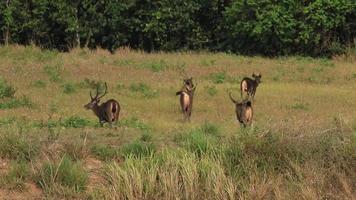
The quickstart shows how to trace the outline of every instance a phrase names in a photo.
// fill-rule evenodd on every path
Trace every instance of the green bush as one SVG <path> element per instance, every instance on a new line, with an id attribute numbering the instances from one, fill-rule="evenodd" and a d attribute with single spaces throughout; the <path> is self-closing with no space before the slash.
<path id="1" fill-rule="evenodd" d="M 226 73 L 224 72 L 220 72 L 218 73 L 214 73 L 210 74 L 211 78 L 213 83 L 217 84 L 221 84 L 225 82 L 226 80 Z"/>

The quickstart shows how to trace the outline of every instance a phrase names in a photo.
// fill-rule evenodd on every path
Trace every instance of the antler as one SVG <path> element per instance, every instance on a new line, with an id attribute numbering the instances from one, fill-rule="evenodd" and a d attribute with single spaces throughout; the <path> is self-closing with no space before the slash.
<path id="1" fill-rule="evenodd" d="M 105 90 L 104 94 L 96 98 L 99 99 L 103 97 L 107 94 L 107 83 L 105 81 Z M 97 89 L 98 91 L 98 88 Z"/>
<path id="2" fill-rule="evenodd" d="M 92 100 L 96 99 L 100 99 L 101 98 L 107 94 L 107 84 L 105 81 L 105 90 L 104 94 L 98 97 L 99 93 L 99 87 L 96 87 L 96 93 L 95 97 L 92 96 L 92 92 L 90 90 L 90 96 Z"/>

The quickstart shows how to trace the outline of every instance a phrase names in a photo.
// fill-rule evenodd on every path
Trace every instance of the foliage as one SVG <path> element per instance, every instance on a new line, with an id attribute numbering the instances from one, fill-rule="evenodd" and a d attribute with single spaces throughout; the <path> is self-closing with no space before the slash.
<path id="1" fill-rule="evenodd" d="M 353 40 L 356 36 L 356 26 L 354 22 L 356 17 L 356 1 L 344 0 L 327 0 L 297 1 L 285 0 L 277 1 L 269 0 L 229 1 L 213 0 L 201 1 L 185 0 L 179 1 L 171 0 L 151 1 L 147 0 L 103 1 L 86 0 L 80 1 L 74 1 L 64 0 L 60 1 L 42 0 L 29 1 L 13 0 L 8 0 L 0 2 L 0 43 L 36 44 L 45 48 L 55 48 L 61 50 L 69 50 L 74 47 L 105 48 L 111 51 L 123 46 L 150 51 L 194 50 L 198 49 L 219 50 L 247 54 L 281 55 L 292 54 L 331 55 L 344 52 L 348 46 L 354 46 Z"/>

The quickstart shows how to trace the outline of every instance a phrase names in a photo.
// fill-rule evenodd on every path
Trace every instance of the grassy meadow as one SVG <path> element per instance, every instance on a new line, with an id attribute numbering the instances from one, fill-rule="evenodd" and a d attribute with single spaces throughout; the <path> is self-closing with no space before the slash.
<path id="1" fill-rule="evenodd" d="M 180 53 L 146 53 L 125 48 L 117 50 L 113 55 L 103 50 L 94 51 L 78 49 L 65 53 L 38 49 L 34 47 L 11 46 L 0 48 L 0 199 L 204 199 L 356 199 L 356 54 L 329 59 L 302 57 L 290 57 L 272 58 L 237 56 L 223 53 L 188 52 Z M 244 76 L 250 76 L 254 72 L 261 72 L 262 82 L 257 89 L 254 104 L 254 118 L 252 126 L 242 129 L 237 122 L 233 105 L 226 92 L 231 91 L 235 98 L 240 98 L 239 83 Z M 108 93 L 102 101 L 114 98 L 121 104 L 120 120 L 115 128 L 108 126 L 100 127 L 97 117 L 89 110 L 85 110 L 83 106 L 90 101 L 89 92 L 102 87 L 105 81 L 108 85 Z M 180 109 L 179 98 L 174 93 L 181 88 L 183 78 L 191 76 L 197 85 L 191 122 L 185 123 Z"/>

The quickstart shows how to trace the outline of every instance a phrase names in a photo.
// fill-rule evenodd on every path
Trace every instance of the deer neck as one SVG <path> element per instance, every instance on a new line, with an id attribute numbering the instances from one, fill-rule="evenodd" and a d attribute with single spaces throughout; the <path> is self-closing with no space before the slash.
<path id="1" fill-rule="evenodd" d="M 100 118 L 102 115 L 102 110 L 101 105 L 95 104 L 93 108 L 92 109 L 96 116 L 98 116 Z"/>

